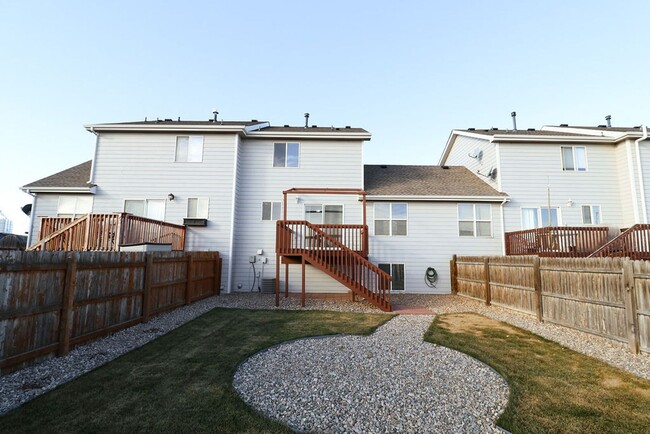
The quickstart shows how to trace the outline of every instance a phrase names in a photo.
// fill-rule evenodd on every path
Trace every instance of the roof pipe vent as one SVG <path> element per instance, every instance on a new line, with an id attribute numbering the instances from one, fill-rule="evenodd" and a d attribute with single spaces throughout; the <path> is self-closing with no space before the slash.
<path id="1" fill-rule="evenodd" d="M 310 115 L 309 113 L 305 113 L 304 115 L 305 119 L 305 128 L 308 128 L 309 124 L 308 125 Z"/>
<path id="2" fill-rule="evenodd" d="M 213 122 L 217 122 L 217 118 L 219 113 L 217 109 L 215 109 L 217 108 L 213 109 L 212 114 L 213 112 Z"/>
<path id="3" fill-rule="evenodd" d="M 567 127 L 570 125 L 566 124 L 560 124 L 560 127 Z"/>
<path id="4" fill-rule="evenodd" d="M 611 128 L 611 115 L 606 115 L 605 118 L 607 124 L 607 128 Z"/>
<path id="5" fill-rule="evenodd" d="M 511 113 L 513 125 L 513 130 L 516 131 L 517 131 L 516 119 L 516 115 L 517 115 L 515 111 L 511 112 Z"/>

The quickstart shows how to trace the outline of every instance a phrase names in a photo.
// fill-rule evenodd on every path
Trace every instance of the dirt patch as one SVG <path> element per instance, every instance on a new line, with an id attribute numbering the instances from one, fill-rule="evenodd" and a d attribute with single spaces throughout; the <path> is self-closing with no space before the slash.
<path id="1" fill-rule="evenodd" d="M 620 387 L 623 383 L 621 379 L 617 377 L 608 376 L 603 379 L 601 383 L 603 387 L 608 388 L 613 388 Z"/>
<path id="2" fill-rule="evenodd" d="M 484 316 L 472 313 L 460 313 L 456 314 L 448 314 L 441 317 L 438 323 L 440 327 L 452 333 L 467 333 L 479 336 L 483 336 L 483 329 L 488 328 L 492 330 L 499 330 L 507 333 L 511 335 L 518 335 L 522 337 L 523 333 L 511 326 L 491 319 Z"/>

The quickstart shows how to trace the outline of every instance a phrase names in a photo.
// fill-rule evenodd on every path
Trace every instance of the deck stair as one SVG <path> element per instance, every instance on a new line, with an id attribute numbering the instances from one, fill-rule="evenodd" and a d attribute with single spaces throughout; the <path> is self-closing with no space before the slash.
<path id="1" fill-rule="evenodd" d="M 306 221 L 278 220 L 276 230 L 276 254 L 286 263 L 307 263 L 324 272 L 351 290 L 353 294 L 363 298 L 383 311 L 392 312 L 390 296 L 391 276 L 380 269 L 367 259 L 367 225 L 316 225 Z M 279 281 L 276 280 L 276 296 L 279 297 Z M 279 262 L 278 260 L 276 273 L 279 274 Z M 303 301 L 304 299 L 304 273 L 303 275 Z"/>
<path id="2" fill-rule="evenodd" d="M 589 255 L 589 257 L 628 257 L 634 260 L 650 260 L 650 224 L 636 224 L 624 231 L 619 235 Z"/>

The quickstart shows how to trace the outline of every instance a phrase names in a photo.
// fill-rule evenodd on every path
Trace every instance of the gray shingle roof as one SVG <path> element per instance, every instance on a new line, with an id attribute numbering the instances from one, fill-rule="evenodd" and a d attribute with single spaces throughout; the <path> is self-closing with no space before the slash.
<path id="1" fill-rule="evenodd" d="M 266 132 L 325 132 L 331 132 L 354 133 L 366 133 L 369 132 L 362 128 L 342 127 L 334 127 L 330 126 L 326 127 L 308 126 L 310 127 L 298 126 L 271 126 L 269 127 L 263 128 L 257 131 Z"/>
<path id="2" fill-rule="evenodd" d="M 504 193 L 500 193 L 465 167 L 459 166 L 421 166 L 399 165 L 364 165 L 364 188 L 369 195 L 395 195 L 418 196 L 508 196 Z"/>
<path id="3" fill-rule="evenodd" d="M 577 126 L 569 125 L 565 126 L 563 125 L 558 126 L 561 127 L 580 129 L 592 130 L 603 131 L 626 132 L 642 132 L 641 126 L 627 127 L 608 127 L 600 125 L 598 126 Z"/>
<path id="4" fill-rule="evenodd" d="M 583 134 L 568 132 L 562 132 L 542 130 L 512 130 L 490 129 L 466 129 L 462 130 L 455 130 L 464 132 L 491 136 L 496 135 L 528 136 L 581 136 L 590 137 L 591 135 L 587 134 Z"/>
<path id="5" fill-rule="evenodd" d="M 75 166 L 23 186 L 24 189 L 41 187 L 64 188 L 87 188 L 92 186 L 88 182 L 90 175 L 92 161 L 90 160 Z"/>
<path id="6" fill-rule="evenodd" d="M 189 125 L 206 126 L 217 125 L 233 126 L 241 125 L 248 126 L 268 122 L 266 121 L 259 121 L 255 120 L 245 121 L 224 121 L 218 120 L 216 123 L 212 120 L 201 121 L 189 120 L 182 120 L 161 119 L 157 120 L 137 121 L 97 124 L 100 125 L 182 125 L 180 126 Z"/>

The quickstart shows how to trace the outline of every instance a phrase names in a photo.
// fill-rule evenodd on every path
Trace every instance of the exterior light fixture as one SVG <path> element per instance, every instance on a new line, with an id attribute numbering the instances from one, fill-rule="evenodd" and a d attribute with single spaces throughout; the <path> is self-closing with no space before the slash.
<path id="1" fill-rule="evenodd" d="M 175 197 L 176 196 L 172 193 L 169 193 L 167 197 L 168 197 L 169 201 L 174 201 Z"/>

